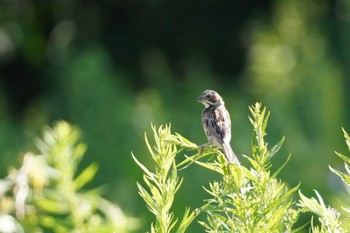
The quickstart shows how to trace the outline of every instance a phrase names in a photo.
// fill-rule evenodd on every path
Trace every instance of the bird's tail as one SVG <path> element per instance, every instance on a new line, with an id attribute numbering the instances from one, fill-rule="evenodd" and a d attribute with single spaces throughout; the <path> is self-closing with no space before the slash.
<path id="1" fill-rule="evenodd" d="M 239 166 L 240 163 L 238 159 L 232 149 L 229 143 L 223 143 L 222 147 L 224 151 L 224 155 L 225 154 L 228 161 L 229 162 L 236 164 L 238 164 Z"/>

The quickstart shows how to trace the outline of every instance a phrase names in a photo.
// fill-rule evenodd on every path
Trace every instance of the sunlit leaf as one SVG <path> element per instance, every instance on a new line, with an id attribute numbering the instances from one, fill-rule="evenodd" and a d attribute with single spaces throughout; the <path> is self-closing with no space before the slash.
<path id="1" fill-rule="evenodd" d="M 329 165 L 329 169 L 334 173 L 340 177 L 346 184 L 350 185 L 350 176 L 339 171 L 335 169 L 330 166 Z"/>
<path id="2" fill-rule="evenodd" d="M 277 171 L 272 174 L 271 178 L 276 178 L 277 176 L 281 171 L 286 166 L 290 159 L 291 158 L 291 154 L 289 154 L 286 161 L 285 160 L 284 165 L 283 163 L 281 167 L 280 165 L 280 167 Z"/>
<path id="3" fill-rule="evenodd" d="M 184 233 L 187 229 L 188 227 L 195 218 L 199 213 L 199 211 L 198 210 L 190 211 L 190 209 L 188 208 L 186 208 L 185 212 L 181 221 L 178 228 L 177 227 L 176 233 Z"/>
<path id="4" fill-rule="evenodd" d="M 98 165 L 95 163 L 93 163 L 90 165 L 82 171 L 79 175 L 79 176 L 74 179 L 73 184 L 75 188 L 75 190 L 79 190 L 80 189 L 85 185 L 91 181 L 97 172 L 98 170 Z"/>
<path id="5" fill-rule="evenodd" d="M 66 205 L 62 203 L 57 200 L 52 200 L 45 198 L 40 198 L 40 202 L 35 203 L 43 210 L 51 213 L 58 214 L 65 214 L 69 212 L 70 210 L 69 206 Z"/>
<path id="6" fill-rule="evenodd" d="M 283 144 L 285 140 L 285 137 L 284 137 L 270 150 L 269 151 L 269 155 L 270 159 L 272 157 L 279 151 Z"/>
<path id="7" fill-rule="evenodd" d="M 335 152 L 342 160 L 348 164 L 350 164 L 350 158 L 338 152 Z"/>

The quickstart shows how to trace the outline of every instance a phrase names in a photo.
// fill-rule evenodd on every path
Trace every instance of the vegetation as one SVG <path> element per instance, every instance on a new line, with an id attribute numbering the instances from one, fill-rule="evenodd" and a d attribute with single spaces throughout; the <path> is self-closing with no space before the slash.
<path id="1" fill-rule="evenodd" d="M 198 216 L 207 216 L 197 221 L 207 232 L 298 232 L 307 229 L 308 225 L 297 226 L 298 219 L 305 212 L 310 212 L 317 216 L 317 223 L 311 218 L 310 232 L 338 233 L 347 232 L 349 210 L 345 208 L 346 213 L 342 214 L 334 208 L 326 205 L 320 194 L 315 190 L 317 199 L 306 197 L 297 186 L 290 188 L 278 176 L 289 160 L 291 156 L 287 157 L 286 162 L 272 173 L 272 160 L 283 145 L 284 138 L 271 148 L 265 140 L 267 123 L 270 115 L 262 105 L 257 103 L 249 108 L 251 113 L 250 121 L 253 128 L 250 157 L 245 154 L 244 158 L 249 161 L 249 167 L 228 163 L 220 150 L 211 146 L 198 146 L 177 133 L 173 134 L 170 125 L 158 127 L 152 126 L 154 137 L 154 145 L 145 137 L 147 146 L 154 166 L 151 170 L 144 165 L 133 155 L 134 160 L 143 172 L 143 184 L 137 183 L 139 193 L 155 219 L 150 228 L 150 232 L 155 233 L 186 232 L 188 228 Z M 101 188 L 90 189 L 86 188 L 96 174 L 98 169 L 96 162 L 78 172 L 78 166 L 86 150 L 86 145 L 80 142 L 80 133 L 76 128 L 61 120 L 51 128 L 45 128 L 42 138 L 35 140 L 37 151 L 25 153 L 20 168 L 12 168 L 4 179 L 0 180 L 0 232 L 116 232 L 120 233 L 138 230 L 140 226 L 140 219 L 128 217 L 114 204 L 101 196 Z M 201 206 L 194 207 L 184 207 L 182 218 L 178 219 L 172 210 L 176 201 L 175 196 L 177 192 L 182 192 L 181 187 L 183 180 L 178 171 L 188 169 L 194 165 L 218 174 L 220 178 L 203 185 L 203 192 L 209 193 L 209 198 L 204 199 Z M 337 151 L 338 156 L 345 162 L 346 173 L 330 167 L 331 171 L 340 177 L 346 186 L 350 186 L 350 159 Z M 346 143 L 350 149 L 350 136 L 343 130 Z M 300 199 L 296 202 L 294 193 L 298 190 Z M 183 153 L 193 155 L 183 157 Z"/>
<path id="2" fill-rule="evenodd" d="M 93 179 L 74 193 L 78 194 L 97 190 L 105 199 L 117 204 L 125 216 L 133 216 L 140 220 L 138 232 L 150 231 L 152 222 L 157 226 L 156 220 L 147 212 L 144 200 L 138 194 L 135 180 L 151 195 L 148 185 L 142 181 L 143 170 L 136 166 L 129 151 L 152 173 L 156 175 L 155 162 L 143 142 L 146 131 L 151 146 L 155 145 L 152 140 L 154 132 L 149 128 L 150 122 L 158 126 L 171 121 L 172 129 L 198 145 L 206 141 L 200 120 L 201 105 L 196 104 L 195 98 L 207 88 L 217 90 L 224 99 L 232 121 L 232 147 L 241 160 L 243 169 L 255 169 L 251 161 L 257 161 L 252 150 L 248 105 L 261 100 L 273 114 L 273 120 L 269 120 L 268 135 L 263 138 L 268 143 L 268 150 L 285 135 L 286 139 L 277 155 L 265 162 L 273 166 L 265 171 L 270 177 L 282 167 L 276 178 L 288 191 L 299 187 L 291 196 L 293 210 L 303 209 L 294 228 L 309 223 L 311 213 L 307 206 L 296 206 L 302 195 L 321 205 L 321 197 L 327 210 L 335 210 L 333 224 L 344 229 L 350 229 L 348 221 L 343 222 L 348 214 L 348 185 L 342 186 L 342 180 L 327 169 L 329 165 L 340 174 L 348 174 L 340 158 L 333 155 L 334 150 L 344 153 L 346 149 L 339 128 L 350 129 L 350 78 L 350 0 L 330 0 L 256 1 L 181 1 L 140 1 L 54 1 L 17 0 L 13 1 L 0 1 L 0 177 L 7 181 L 9 176 L 42 153 L 32 143 L 44 127 L 62 119 L 79 127 L 82 134 L 80 138 L 88 147 L 74 171 L 73 181 L 86 167 L 95 172 Z M 223 189 L 226 177 L 238 169 L 225 168 L 215 148 L 206 148 L 200 156 L 197 148 L 185 148 L 177 143 L 175 161 L 179 186 L 172 206 L 167 213 L 171 218 L 172 230 L 178 230 L 183 221 L 183 215 L 189 206 L 189 215 L 199 213 L 187 228 L 188 232 L 202 232 L 205 227 L 196 221 L 208 224 L 207 215 L 201 211 L 201 207 L 210 203 L 203 200 L 218 199 L 211 187 L 216 181 Z M 13 197 L 1 207 L 5 220 L 11 219 L 25 227 L 24 222 L 15 215 L 13 186 L 4 186 L 6 197 Z M 28 189 L 27 201 L 31 200 L 31 189 L 40 190 L 39 182 Z M 320 216 L 315 214 L 312 222 L 315 227 L 321 227 Z M 308 232 L 308 227 L 303 227 L 300 232 Z M 212 171 L 213 166 L 223 170 Z M 71 225 L 80 222 L 72 219 Z M 185 192 L 198 194 L 187 196 Z M 186 152 L 188 160 L 182 156 Z"/>
<path id="3" fill-rule="evenodd" d="M 308 211 L 313 213 L 317 216 L 321 226 L 315 226 L 312 220 L 312 232 L 333 232 L 338 233 L 345 232 L 349 232 L 350 226 L 348 222 L 350 218 L 350 211 L 348 207 L 343 209 L 346 217 L 342 217 L 339 211 L 332 207 L 328 206 L 324 203 L 323 199 L 317 191 L 315 191 L 317 199 L 313 198 L 309 198 L 305 197 L 302 193 L 299 193 L 301 199 L 299 205 L 302 209 L 302 211 Z M 340 153 L 336 152 L 337 155 L 344 161 L 345 165 L 346 173 L 341 172 L 334 168 L 330 167 L 330 170 L 341 178 L 347 188 L 349 188 L 350 184 L 350 158 Z M 343 129 L 345 141 L 350 152 L 350 138 L 347 132 Z M 349 197 L 349 193 L 347 193 L 347 200 Z M 349 206 L 349 204 L 346 205 Z"/>
<path id="4" fill-rule="evenodd" d="M 46 232 L 69 233 L 74 232 L 78 233 L 95 232 L 130 232 L 138 228 L 139 222 L 135 219 L 126 216 L 118 206 L 101 197 L 101 188 L 89 189 L 84 188 L 92 179 L 99 168 L 95 162 L 78 173 L 77 169 L 86 149 L 86 145 L 79 142 L 79 131 L 74 127 L 62 121 L 55 124 L 54 128 L 46 128 L 41 139 L 36 140 L 38 152 L 28 152 L 24 155 L 21 167 L 17 169 L 13 168 L 9 171 L 8 176 L 0 181 L 0 232 Z"/>
<path id="5" fill-rule="evenodd" d="M 146 143 L 155 165 L 153 173 L 134 157 L 134 159 L 144 172 L 144 179 L 147 189 L 138 183 L 139 193 L 156 219 L 155 223 L 151 225 L 151 232 L 184 232 L 190 223 L 200 214 L 207 214 L 206 221 L 198 221 L 208 232 L 296 232 L 302 230 L 306 225 L 298 228 L 294 226 L 301 212 L 313 212 L 319 217 L 320 226 L 314 225 L 313 220 L 310 230 L 312 232 L 346 232 L 338 212 L 333 208 L 327 207 L 319 193 L 315 191 L 318 199 L 304 197 L 298 186 L 290 188 L 277 177 L 289 160 L 290 155 L 284 164 L 272 174 L 271 169 L 272 165 L 271 160 L 281 148 L 284 138 L 269 150 L 268 144 L 265 140 L 267 123 L 269 116 L 265 108 L 261 109 L 261 105 L 257 103 L 250 108 L 252 117 L 250 119 L 253 127 L 252 156 L 244 156 L 250 163 L 250 169 L 243 166 L 227 163 L 222 153 L 216 148 L 208 147 L 204 149 L 191 142 L 177 133 L 172 134 L 169 126 L 161 127 L 157 130 L 154 126 L 155 144 L 152 148 L 146 136 Z M 182 180 L 178 176 L 177 170 L 186 168 L 195 164 L 220 174 L 221 180 L 208 183 L 209 187 L 203 189 L 211 195 L 201 207 L 197 207 L 195 211 L 186 210 L 182 221 L 177 225 L 170 210 L 173 205 L 175 194 L 180 188 Z M 194 155 L 187 157 L 177 164 L 175 159 L 182 151 L 189 152 L 198 150 Z M 349 185 L 350 176 L 331 168 L 333 172 L 337 174 Z M 293 193 L 299 189 L 300 200 L 296 205 L 292 198 Z M 214 161 L 199 161 L 203 157 L 207 158 L 211 153 L 216 155 Z M 345 134 L 347 143 L 350 147 L 349 135 Z M 347 163 L 350 159 L 338 153 Z M 349 172 L 349 165 L 345 164 L 348 172 Z"/>

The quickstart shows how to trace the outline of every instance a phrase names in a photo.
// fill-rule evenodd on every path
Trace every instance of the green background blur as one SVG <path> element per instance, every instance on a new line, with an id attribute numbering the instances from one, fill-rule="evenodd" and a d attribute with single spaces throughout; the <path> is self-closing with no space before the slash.
<path id="1" fill-rule="evenodd" d="M 81 168 L 95 161 L 99 162 L 100 168 L 92 187 L 103 185 L 105 196 L 119 205 L 128 214 L 142 219 L 144 232 L 152 219 L 137 192 L 136 181 L 142 181 L 142 173 L 131 158 L 131 151 L 146 165 L 151 165 L 144 142 L 144 132 L 151 136 L 150 123 L 158 125 L 171 122 L 173 130 L 198 144 L 206 142 L 201 123 L 200 116 L 203 106 L 194 101 L 206 89 L 214 89 L 222 95 L 231 114 L 233 127 L 232 144 L 243 164 L 248 164 L 240 154 L 250 155 L 251 128 L 248 118 L 248 106 L 259 100 L 272 112 L 268 127 L 268 139 L 271 146 L 285 135 L 287 140 L 283 149 L 273 161 L 273 170 L 284 162 L 288 154 L 292 152 L 292 159 L 279 177 L 291 186 L 296 186 L 301 180 L 301 190 L 308 196 L 312 195 L 312 190 L 317 189 L 330 205 L 342 190 L 341 180 L 329 172 L 328 165 L 341 169 L 343 163 L 334 155 L 335 150 L 348 154 L 340 127 L 350 131 L 350 90 L 350 0 L 317 1 L 303 0 L 279 1 L 240 1 L 224 0 L 220 1 L 104 0 L 99 1 L 41 0 L 0 0 L 0 173 L 3 178 L 10 166 L 18 166 L 22 152 L 32 148 L 32 140 L 40 134 L 43 125 L 63 119 L 79 126 L 83 133 L 83 141 L 88 144 L 88 151 L 82 163 Z M 199 207 L 207 196 L 202 187 L 215 178 L 214 174 L 192 167 L 178 174 L 186 178 L 176 200 L 175 213 L 181 215 L 186 205 L 192 208 Z M 201 229 L 194 226 L 191 230 Z"/>

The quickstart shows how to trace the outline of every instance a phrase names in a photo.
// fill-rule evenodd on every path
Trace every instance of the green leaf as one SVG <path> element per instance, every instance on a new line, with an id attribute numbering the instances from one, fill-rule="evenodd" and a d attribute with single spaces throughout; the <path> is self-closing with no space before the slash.
<path id="1" fill-rule="evenodd" d="M 263 120 L 261 127 L 262 131 L 265 132 L 267 125 L 270 115 L 270 112 L 267 113 L 266 118 L 265 115 L 266 108 L 265 106 L 262 112 L 261 117 Z"/>
<path id="2" fill-rule="evenodd" d="M 153 200 L 151 196 L 146 190 L 143 186 L 138 183 L 137 182 L 137 186 L 139 190 L 139 194 L 144 200 L 146 202 L 147 206 L 150 210 L 150 211 L 154 212 L 157 207 L 157 206 Z"/>
<path id="3" fill-rule="evenodd" d="M 278 228 L 281 224 L 284 224 L 280 221 L 283 219 L 284 215 L 284 214 L 290 206 L 291 205 L 284 205 L 286 206 L 280 205 L 283 206 L 275 211 L 274 212 L 270 218 L 270 219 L 269 223 L 268 221 L 269 229 L 274 229 Z"/>
<path id="4" fill-rule="evenodd" d="M 310 223 L 311 222 L 308 222 L 303 225 L 299 227 L 292 230 L 291 233 L 300 233 L 302 229 L 307 227 Z"/>
<path id="5" fill-rule="evenodd" d="M 348 133 L 346 132 L 344 128 L 342 128 L 342 130 L 344 134 L 345 140 L 349 150 L 350 150 L 350 137 Z"/>
<path id="6" fill-rule="evenodd" d="M 87 149 L 87 148 L 86 144 L 80 143 L 81 144 L 77 144 L 75 148 L 74 147 L 73 155 L 77 162 L 81 162 L 80 161 L 85 153 Z"/>
<path id="7" fill-rule="evenodd" d="M 189 149 L 196 149 L 198 146 L 194 143 L 193 143 L 189 140 L 184 137 L 178 133 L 175 133 L 176 136 L 180 143 L 181 143 L 180 146 L 185 147 Z"/>
<path id="8" fill-rule="evenodd" d="M 350 216 L 346 217 L 339 225 L 339 227 L 340 227 L 346 223 L 346 222 L 350 220 Z"/>
<path id="9" fill-rule="evenodd" d="M 301 199 L 299 203 L 299 207 L 300 206 L 304 208 L 304 210 L 312 212 L 320 216 L 323 216 L 325 212 L 321 205 L 318 202 L 315 198 L 309 198 L 303 195 L 299 189 L 299 195 Z"/>
<path id="10" fill-rule="evenodd" d="M 176 232 L 177 233 L 184 233 L 190 224 L 198 215 L 199 214 L 199 210 L 192 211 L 191 212 L 189 208 L 186 208 L 185 213 L 183 215 L 183 219 L 182 219 Z"/>
<path id="11" fill-rule="evenodd" d="M 203 167 L 216 172 L 223 175 L 224 173 L 222 169 L 223 168 L 218 167 L 216 164 L 206 163 L 208 162 L 193 161 L 197 164 Z"/>
<path id="12" fill-rule="evenodd" d="M 350 158 L 338 152 L 335 152 L 343 161 L 349 164 L 350 164 Z"/>
<path id="13" fill-rule="evenodd" d="M 287 159 L 284 164 L 283 163 L 281 167 L 280 165 L 280 167 L 277 171 L 272 174 L 271 178 L 276 178 L 277 176 L 281 171 L 286 166 L 289 161 L 291 157 L 291 154 L 289 154 L 287 158 Z"/>
<path id="14" fill-rule="evenodd" d="M 41 198 L 39 199 L 41 200 L 36 203 L 38 207 L 39 207 L 43 210 L 54 214 L 65 214 L 69 212 L 70 210 L 69 205 L 68 207 L 65 203 L 61 203 L 61 202 L 57 200 L 53 200 L 45 198 Z"/>
<path id="15" fill-rule="evenodd" d="M 334 173 L 340 177 L 347 185 L 350 185 L 350 176 L 339 171 L 335 169 L 330 166 L 329 165 L 329 169 Z"/>
<path id="16" fill-rule="evenodd" d="M 42 218 L 41 216 L 40 222 L 43 226 L 47 228 L 51 228 L 54 232 L 64 233 L 68 233 L 71 231 L 65 227 L 64 221 L 60 220 L 56 217 L 56 218 L 49 216 L 43 216 Z"/>
<path id="17" fill-rule="evenodd" d="M 282 146 L 285 140 L 285 137 L 283 137 L 269 152 L 269 158 L 273 157 L 280 149 Z"/>
<path id="18" fill-rule="evenodd" d="M 258 162 L 256 160 L 251 158 L 247 156 L 245 156 L 249 161 L 254 169 L 257 170 L 261 167 L 260 166 Z"/>
<path id="19" fill-rule="evenodd" d="M 293 188 L 289 190 L 277 199 L 264 210 L 265 214 L 277 206 L 282 206 L 283 204 L 289 196 L 295 192 L 299 188 L 300 184 L 299 184 Z"/>
<path id="20" fill-rule="evenodd" d="M 248 118 L 250 122 L 253 126 L 255 125 L 255 121 L 250 117 L 248 117 Z"/>
<path id="21" fill-rule="evenodd" d="M 134 160 L 140 168 L 144 171 L 147 176 L 153 180 L 155 180 L 155 174 L 149 171 L 142 163 L 137 160 L 133 153 L 132 152 L 132 156 Z"/>
<path id="22" fill-rule="evenodd" d="M 97 163 L 93 163 L 90 165 L 81 172 L 79 176 L 75 178 L 73 182 L 74 188 L 75 190 L 79 190 L 80 189 L 85 185 L 91 181 L 97 172 L 98 171 L 98 167 Z"/>
<path id="23" fill-rule="evenodd" d="M 144 136 L 145 138 L 146 145 L 149 151 L 153 158 L 154 152 L 152 148 L 150 145 L 150 144 L 147 137 L 146 132 Z"/>
<path id="24" fill-rule="evenodd" d="M 197 153 L 191 156 L 184 155 L 185 157 L 185 159 L 176 165 L 178 169 L 178 170 L 182 170 L 186 168 L 192 164 L 196 161 L 214 153 L 211 152 L 209 151 L 207 152 Z"/>
<path id="25" fill-rule="evenodd" d="M 345 163 L 345 165 L 344 165 L 346 170 L 349 176 L 350 174 L 350 166 L 349 165 Z"/>

